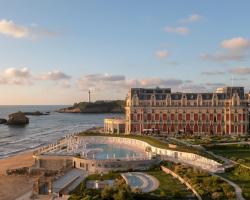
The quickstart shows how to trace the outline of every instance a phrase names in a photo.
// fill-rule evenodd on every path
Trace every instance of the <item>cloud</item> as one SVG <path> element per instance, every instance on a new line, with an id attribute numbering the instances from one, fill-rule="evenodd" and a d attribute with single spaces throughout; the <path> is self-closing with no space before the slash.
<path id="1" fill-rule="evenodd" d="M 167 63 L 172 66 L 176 66 L 180 65 L 180 63 L 176 61 L 171 61 Z"/>
<path id="2" fill-rule="evenodd" d="M 72 87 L 71 83 L 67 80 L 63 80 L 61 81 L 57 82 L 59 83 L 55 83 L 60 86 L 62 88 L 67 89 Z"/>
<path id="3" fill-rule="evenodd" d="M 5 36 L 10 36 L 16 38 L 20 38 L 27 37 L 29 34 L 29 29 L 23 26 L 18 25 L 14 23 L 14 22 L 10 20 L 9 20 L 4 19 L 0 20 L 0 34 L 7 35 Z"/>
<path id="4" fill-rule="evenodd" d="M 186 18 L 180 20 L 179 22 L 182 23 L 186 24 L 191 23 L 197 22 L 201 20 L 202 18 L 202 16 L 197 14 L 193 14 L 191 15 L 190 15 Z"/>
<path id="5" fill-rule="evenodd" d="M 181 85 L 182 83 L 183 85 L 183 81 L 178 79 L 168 79 L 152 78 L 148 78 L 146 79 L 138 80 L 139 83 L 141 87 L 158 87 L 156 86 L 163 87 L 177 87 Z"/>
<path id="6" fill-rule="evenodd" d="M 240 75 L 249 75 L 250 73 L 250 67 L 235 67 L 237 68 L 230 69 L 229 72 L 233 74 Z"/>
<path id="7" fill-rule="evenodd" d="M 190 30 L 186 27 L 181 26 L 177 27 L 171 27 L 169 26 L 165 28 L 164 31 L 170 33 L 175 33 L 181 35 L 188 35 L 190 32 Z"/>
<path id="8" fill-rule="evenodd" d="M 89 74 L 91 75 L 86 75 L 77 80 L 77 84 L 79 89 L 84 90 L 89 90 L 89 89 L 98 91 L 113 90 L 123 90 L 125 94 L 127 90 L 132 87 L 158 87 L 156 86 L 163 87 L 177 87 L 184 83 L 182 82 L 184 81 L 177 79 L 166 79 L 156 78 L 134 79 L 126 79 L 126 77 L 122 75 L 118 75 L 98 74 Z"/>
<path id="9" fill-rule="evenodd" d="M 1 19 L 0 22 L 0 34 L 18 39 L 25 38 L 36 39 L 42 37 L 50 37 L 58 35 L 60 33 L 55 32 L 42 28 L 41 28 L 36 25 L 26 26 L 16 24 L 14 21 L 5 19 Z"/>
<path id="10" fill-rule="evenodd" d="M 247 39 L 242 37 L 237 37 L 233 38 L 230 38 L 232 39 L 225 40 L 221 42 L 221 47 L 226 49 L 233 50 L 243 50 L 249 48 L 250 48 L 250 40 Z"/>
<path id="11" fill-rule="evenodd" d="M 13 68 L 9 68 L 4 71 L 4 75 L 7 77 L 14 78 L 12 77 L 17 77 L 26 78 L 31 76 L 30 73 L 29 69 L 25 67 L 20 69 Z"/>
<path id="12" fill-rule="evenodd" d="M 49 72 L 48 72 L 39 76 L 38 79 L 43 80 L 48 80 L 55 81 L 69 79 L 72 77 L 58 70 L 54 70 Z"/>
<path id="13" fill-rule="evenodd" d="M 214 89 L 217 88 L 226 86 L 226 84 L 222 83 L 206 83 L 205 85 Z"/>
<path id="14" fill-rule="evenodd" d="M 202 53 L 200 56 L 202 60 L 205 60 L 218 62 L 235 61 L 244 61 L 246 59 L 247 55 L 246 53 L 240 52 L 219 52 L 215 53 Z"/>
<path id="15" fill-rule="evenodd" d="M 156 57 L 160 59 L 167 58 L 170 54 L 168 51 L 164 50 L 159 50 L 161 51 L 157 51 L 155 54 Z"/>
<path id="16" fill-rule="evenodd" d="M 186 84 L 182 85 L 179 89 L 182 91 L 180 92 L 207 92 L 208 90 L 208 88 L 201 84 Z"/>
<path id="17" fill-rule="evenodd" d="M 78 87 L 82 90 L 90 90 L 88 89 L 95 90 L 102 90 L 106 88 L 113 87 L 111 88 L 122 87 L 122 89 L 125 85 L 125 76 L 123 75 L 118 75 L 100 74 L 90 74 L 88 75 L 82 76 L 82 77 L 78 79 L 77 83 Z"/>
<path id="18" fill-rule="evenodd" d="M 249 56 L 250 42 L 249 40 L 242 37 L 236 37 L 238 38 L 233 38 L 226 40 L 225 40 L 220 43 L 220 47 L 225 50 L 214 53 L 203 53 L 199 56 L 204 60 L 207 60 L 219 62 L 234 61 L 241 62 L 239 61 L 243 61 Z"/>
<path id="19" fill-rule="evenodd" d="M 226 73 L 224 71 L 220 71 L 217 70 L 213 71 L 205 71 L 200 74 L 204 75 L 223 75 Z"/>
<path id="20" fill-rule="evenodd" d="M 115 81 L 120 81 L 125 80 L 125 76 L 123 75 L 117 75 L 101 74 L 92 74 L 84 76 L 84 79 L 101 82 L 104 81 L 108 81 L 106 82 L 110 81 L 112 82 Z"/>
<path id="21" fill-rule="evenodd" d="M 8 68 L 6 69 L 2 72 L 0 72 L 0 84 L 12 84 L 17 85 L 30 84 L 32 83 L 31 80 L 32 77 L 30 72 L 28 68 L 24 67 L 25 68 L 19 68 L 21 69 L 15 68 Z"/>

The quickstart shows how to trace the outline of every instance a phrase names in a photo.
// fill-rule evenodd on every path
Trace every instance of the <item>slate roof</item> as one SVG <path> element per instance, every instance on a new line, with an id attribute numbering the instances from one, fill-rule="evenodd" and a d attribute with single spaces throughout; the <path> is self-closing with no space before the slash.
<path id="1" fill-rule="evenodd" d="M 189 100 L 196 100 L 199 94 L 202 96 L 202 100 L 210 100 L 212 99 L 214 94 L 216 94 L 219 100 L 222 100 L 231 98 L 232 95 L 227 93 L 211 93 L 213 92 L 207 93 L 185 93 L 177 92 L 171 93 L 171 88 L 152 88 L 148 89 L 144 88 L 131 88 L 131 92 L 132 96 L 136 93 L 140 100 L 150 100 L 153 94 L 155 96 L 156 100 L 165 100 L 167 96 L 167 94 L 170 94 L 172 100 L 181 100 L 183 95 L 185 95 L 188 101 Z M 242 99 L 245 97 L 241 95 L 240 94 L 240 98 Z"/>

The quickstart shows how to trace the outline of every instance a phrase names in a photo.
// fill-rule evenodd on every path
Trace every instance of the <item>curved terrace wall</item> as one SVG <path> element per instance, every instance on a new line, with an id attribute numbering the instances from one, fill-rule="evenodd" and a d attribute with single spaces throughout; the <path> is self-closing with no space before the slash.
<path id="1" fill-rule="evenodd" d="M 212 172 L 219 171 L 223 170 L 222 164 L 219 163 L 211 159 L 192 153 L 178 151 L 166 149 L 159 148 L 151 145 L 146 142 L 136 139 L 122 137 L 102 136 L 77 136 L 80 137 L 84 137 L 85 141 L 91 143 L 101 143 L 114 144 L 118 144 L 122 145 L 123 144 L 133 146 L 136 148 L 139 148 L 145 151 L 146 148 L 150 147 L 152 152 L 156 154 L 161 155 L 164 160 L 169 160 L 177 162 L 179 162 L 192 165 Z"/>

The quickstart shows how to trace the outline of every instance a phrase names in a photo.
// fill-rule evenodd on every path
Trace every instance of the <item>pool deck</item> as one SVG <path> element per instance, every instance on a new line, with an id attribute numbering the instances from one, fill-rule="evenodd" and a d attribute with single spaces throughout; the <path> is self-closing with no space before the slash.
<path id="1" fill-rule="evenodd" d="M 78 169 L 72 169 L 69 171 L 61 177 L 56 180 L 53 184 L 53 192 L 58 193 L 62 193 L 67 194 L 74 189 L 86 178 L 88 174 L 86 171 Z"/>

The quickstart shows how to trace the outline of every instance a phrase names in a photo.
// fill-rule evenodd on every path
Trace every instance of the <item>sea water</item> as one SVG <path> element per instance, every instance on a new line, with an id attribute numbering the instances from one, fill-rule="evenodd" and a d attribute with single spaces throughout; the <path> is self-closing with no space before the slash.
<path id="1" fill-rule="evenodd" d="M 70 113 L 58 113 L 54 111 L 68 106 L 0 106 L 0 118 L 4 118 L 7 119 L 9 114 L 20 111 L 27 112 L 41 111 L 42 112 L 50 112 L 50 115 L 34 116 L 26 116 L 30 119 L 30 123 L 28 125 L 19 127 L 17 126 L 9 126 L 0 124 L 0 159 L 11 156 L 30 149 L 34 149 L 40 146 L 55 142 L 57 139 L 61 138 L 67 134 L 82 131 L 95 126 L 103 126 L 103 122 L 104 118 L 109 117 L 121 116 L 121 114 L 92 114 Z"/>

